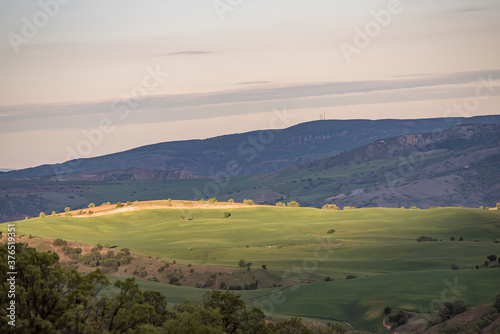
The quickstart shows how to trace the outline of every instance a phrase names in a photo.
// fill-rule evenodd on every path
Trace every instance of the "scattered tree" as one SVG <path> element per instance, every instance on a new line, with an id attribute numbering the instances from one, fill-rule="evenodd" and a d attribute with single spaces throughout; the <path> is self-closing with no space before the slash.
<path id="1" fill-rule="evenodd" d="M 278 207 L 285 207 L 286 205 L 282 202 L 277 202 L 276 205 Z"/>
<path id="2" fill-rule="evenodd" d="M 208 200 L 210 204 L 213 204 L 219 201 L 215 198 L 211 198 Z"/>
<path id="3" fill-rule="evenodd" d="M 228 203 L 234 203 L 234 199 L 230 199 L 229 198 Z"/>
<path id="4" fill-rule="evenodd" d="M 244 199 L 243 203 L 247 205 L 255 205 L 254 201 L 250 199 Z"/>
<path id="5" fill-rule="evenodd" d="M 451 241 L 455 241 L 455 237 L 451 237 L 450 239 Z"/>
<path id="6" fill-rule="evenodd" d="M 452 264 L 451 267 L 452 270 L 458 270 L 459 269 L 459 265 L 455 264 Z"/>
<path id="7" fill-rule="evenodd" d="M 129 201 L 126 202 L 127 206 L 130 206 L 132 203 Z"/>
<path id="8" fill-rule="evenodd" d="M 88 206 L 88 208 L 95 208 L 95 203 L 90 203 Z"/>
<path id="9" fill-rule="evenodd" d="M 322 209 L 327 210 L 340 210 L 340 209 L 337 205 L 333 204 L 325 204 L 322 208 Z"/>
<path id="10" fill-rule="evenodd" d="M 390 314 L 392 310 L 390 306 L 386 306 L 384 309 L 384 314 L 388 315 Z"/>
<path id="11" fill-rule="evenodd" d="M 241 259 L 240 259 L 238 263 L 238 266 L 242 268 L 246 267 L 246 263 L 245 260 Z"/>
<path id="12" fill-rule="evenodd" d="M 40 212 L 39 217 L 41 218 L 45 218 L 46 216 L 47 215 L 43 212 Z"/>
<path id="13" fill-rule="evenodd" d="M 286 204 L 288 205 L 286 206 L 291 207 L 300 207 L 300 204 L 299 203 L 295 201 L 292 201 Z"/>
<path id="14" fill-rule="evenodd" d="M 267 270 L 267 267 L 264 263 L 262 266 L 262 269 Z"/>
<path id="15" fill-rule="evenodd" d="M 464 239 L 462 235 L 459 239 L 459 241 L 463 241 Z"/>
<path id="16" fill-rule="evenodd" d="M 56 212 L 54 211 L 52 211 L 51 215 L 54 216 L 56 216 Z"/>
<path id="17" fill-rule="evenodd" d="M 116 208 L 121 208 L 123 206 L 121 202 L 119 202 L 116 204 Z"/>
<path id="18" fill-rule="evenodd" d="M 65 207 L 64 211 L 67 213 L 69 213 L 71 210 L 71 208 L 69 207 Z"/>
<path id="19" fill-rule="evenodd" d="M 496 261 L 497 260 L 497 256 L 495 255 L 488 255 L 487 258 L 490 262 Z"/>

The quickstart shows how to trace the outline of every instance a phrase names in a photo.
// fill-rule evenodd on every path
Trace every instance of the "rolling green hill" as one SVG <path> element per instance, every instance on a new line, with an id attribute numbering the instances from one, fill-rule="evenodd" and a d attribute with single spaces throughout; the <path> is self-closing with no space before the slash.
<path id="1" fill-rule="evenodd" d="M 500 267 L 491 263 L 487 269 L 483 263 L 490 254 L 500 255 L 500 244 L 492 242 L 500 237 L 500 212 L 463 208 L 440 208 L 425 210 L 393 209 L 377 208 L 335 211 L 306 208 L 254 207 L 228 206 L 218 208 L 168 208 L 124 212 L 92 217 L 49 217 L 16 222 L 18 234 L 38 236 L 51 239 L 59 238 L 91 244 L 107 243 L 118 248 L 127 247 L 133 252 L 158 257 L 168 261 L 236 268 L 239 260 L 244 259 L 253 271 L 260 270 L 262 265 L 266 265 L 268 271 L 282 278 L 282 287 L 244 292 L 243 297 L 249 303 L 259 305 L 277 317 L 296 315 L 328 321 L 342 320 L 351 323 L 354 327 L 375 330 L 381 328 L 382 310 L 387 305 L 414 310 L 427 306 L 435 299 L 440 300 L 442 290 L 446 288 L 446 280 L 467 287 L 459 292 L 467 304 L 476 305 L 490 303 L 499 292 Z M 164 286 L 158 283 L 145 282 L 141 285 L 167 292 L 170 303 L 178 303 L 182 297 L 198 298 L 205 291 L 183 287 Z M 415 240 L 423 235 L 432 237 L 440 241 L 420 242 Z M 450 270 L 451 263 L 459 265 L 461 270 Z M 230 218 L 224 218 L 224 212 L 231 212 Z M 349 274 L 359 278 L 345 280 Z M 324 282 L 327 275 L 334 281 Z M 336 231 L 331 234 L 326 233 L 331 229 Z M 453 236 L 458 241 L 449 241 Z"/>

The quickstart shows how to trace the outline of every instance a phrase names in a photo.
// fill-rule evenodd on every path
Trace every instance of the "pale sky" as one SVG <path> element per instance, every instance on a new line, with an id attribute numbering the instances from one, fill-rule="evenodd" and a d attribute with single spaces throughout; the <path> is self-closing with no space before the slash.
<path id="1" fill-rule="evenodd" d="M 496 0 L 463 1 L 459 0 L 359 0 L 345 1 L 323 0 L 142 0 L 24 0 L 0 1 L 0 168 L 21 168 L 64 161 L 73 157 L 69 152 L 79 151 L 79 157 L 91 157 L 164 141 L 208 137 L 257 129 L 289 126 L 305 121 L 316 120 L 323 111 L 329 119 L 364 118 L 368 119 L 442 117 L 500 114 L 500 2 Z M 275 124 L 273 110 L 286 110 L 291 116 L 286 123 Z"/>

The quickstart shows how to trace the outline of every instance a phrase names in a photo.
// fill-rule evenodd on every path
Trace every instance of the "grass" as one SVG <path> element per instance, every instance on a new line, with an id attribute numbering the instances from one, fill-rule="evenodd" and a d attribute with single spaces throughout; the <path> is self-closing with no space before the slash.
<path id="1" fill-rule="evenodd" d="M 308 318 L 348 321 L 358 328 L 379 329 L 382 309 L 387 305 L 417 310 L 440 296 L 445 279 L 452 280 L 456 277 L 468 287 L 463 295 L 467 303 L 477 305 L 491 302 L 499 291 L 498 284 L 500 269 L 484 269 L 484 262 L 489 254 L 500 254 L 500 245 L 492 242 L 492 238 L 500 239 L 500 212 L 463 208 L 440 208 L 428 210 L 416 210 L 373 208 L 344 211 L 331 211 L 308 208 L 246 207 L 230 209 L 231 217 L 224 218 L 223 213 L 226 209 L 160 209 L 125 212 L 110 215 L 81 218 L 71 217 L 50 217 L 17 222 L 17 233 L 53 239 L 58 238 L 90 244 L 108 243 L 119 248 L 128 247 L 131 251 L 181 263 L 201 264 L 236 268 L 240 259 L 250 262 L 253 271 L 265 264 L 271 273 L 290 281 L 315 282 L 281 289 L 287 302 L 273 303 L 273 314 L 277 316 L 299 315 Z M 198 300 L 206 290 L 170 286 L 141 281 L 141 287 L 163 291 L 171 304 L 175 304 L 186 298 Z M 273 290 L 261 289 L 254 291 L 243 291 L 242 297 L 249 302 L 262 303 L 272 295 Z M 415 240 L 423 234 L 442 241 L 420 243 Z M 450 264 L 458 264 L 463 270 L 451 271 Z M 345 280 L 346 275 L 356 275 L 359 279 Z M 462 235 L 465 241 L 449 241 L 452 236 L 458 239 Z M 326 276 L 333 278 L 333 282 L 323 282 Z M 477 265 L 481 266 L 482 270 L 470 270 Z M 327 235 L 329 229 L 336 229 L 335 233 Z"/>

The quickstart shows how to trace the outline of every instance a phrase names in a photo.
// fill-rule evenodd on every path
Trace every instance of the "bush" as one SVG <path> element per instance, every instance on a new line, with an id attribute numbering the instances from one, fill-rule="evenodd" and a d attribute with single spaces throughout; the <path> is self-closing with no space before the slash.
<path id="1" fill-rule="evenodd" d="M 130 206 L 132 203 L 129 201 L 126 202 L 127 206 Z"/>
<path id="2" fill-rule="evenodd" d="M 53 246 L 59 247 L 62 246 L 67 245 L 67 241 L 66 241 L 62 239 L 58 238 L 53 241 Z"/>
<path id="3" fill-rule="evenodd" d="M 417 242 L 423 242 L 432 241 L 436 241 L 438 240 L 429 236 L 422 236 L 424 235 L 421 236 L 417 238 Z"/>
<path id="4" fill-rule="evenodd" d="M 120 251 L 125 255 L 130 255 L 130 250 L 127 248 L 122 248 Z"/>
<path id="5" fill-rule="evenodd" d="M 463 241 L 464 239 L 462 235 L 459 239 L 459 241 Z"/>
<path id="6" fill-rule="evenodd" d="M 116 208 L 121 208 L 123 206 L 121 202 L 119 202 L 116 204 Z"/>
<path id="7" fill-rule="evenodd" d="M 333 281 L 333 279 L 331 279 L 328 275 L 324 280 L 324 281 L 329 282 L 329 281 Z"/>
<path id="8" fill-rule="evenodd" d="M 170 277 L 169 280 L 169 284 L 174 285 L 180 286 L 179 279 L 179 278 L 172 276 L 174 277 Z"/>
<path id="9" fill-rule="evenodd" d="M 54 211 L 52 211 L 51 215 L 54 216 L 56 216 L 56 212 Z"/>
<path id="10" fill-rule="evenodd" d="M 228 203 L 234 203 L 234 199 L 230 199 L 229 198 Z"/>
<path id="11" fill-rule="evenodd" d="M 327 204 L 323 206 L 322 209 L 327 210 L 340 210 L 340 209 L 337 205 L 333 204 Z"/>
<path id="12" fill-rule="evenodd" d="M 232 214 L 228 212 L 224 212 L 223 214 L 224 218 L 229 218 L 231 215 Z"/>
<path id="13" fill-rule="evenodd" d="M 327 231 L 327 234 L 332 234 L 337 230 L 333 229 L 331 229 Z"/>
<path id="14" fill-rule="evenodd" d="M 119 266 L 120 264 L 120 263 L 117 259 L 111 258 L 106 258 L 106 259 L 102 261 L 101 265 L 104 267 L 110 267 L 115 268 Z"/>
<path id="15" fill-rule="evenodd" d="M 208 200 L 210 204 L 213 204 L 219 201 L 215 198 L 211 198 Z"/>
<path id="16" fill-rule="evenodd" d="M 299 203 L 295 201 L 292 201 L 286 204 L 288 205 L 286 206 L 291 207 L 300 207 L 300 204 Z"/>
<path id="17" fill-rule="evenodd" d="M 246 267 L 246 263 L 245 260 L 241 259 L 240 259 L 238 263 L 238 266 L 242 268 Z"/>
<path id="18" fill-rule="evenodd" d="M 346 206 L 342 209 L 345 210 L 353 210 L 357 208 L 353 206 L 351 206 L 353 207 L 349 206 Z"/>
<path id="19" fill-rule="evenodd" d="M 69 212 L 71 211 L 71 208 L 69 207 L 65 207 L 64 211 L 68 213 Z"/>
<path id="20" fill-rule="evenodd" d="M 451 241 L 455 241 L 455 237 L 451 237 L 450 239 Z"/>
<path id="21" fill-rule="evenodd" d="M 102 246 L 105 248 L 110 248 L 111 247 L 109 243 L 106 243 Z"/>
<path id="22" fill-rule="evenodd" d="M 46 216 L 47 215 L 43 212 L 40 212 L 39 217 L 41 218 L 45 218 Z"/>
<path id="23" fill-rule="evenodd" d="M 452 270 L 458 270 L 459 269 L 459 265 L 455 264 L 452 264 L 451 267 Z"/>
<path id="24" fill-rule="evenodd" d="M 346 277 L 347 280 L 351 279 L 355 279 L 359 277 L 353 275 L 349 275 L 347 276 Z"/>
<path id="25" fill-rule="evenodd" d="M 384 314 L 388 315 L 390 314 L 392 310 L 391 307 L 387 306 L 384 308 Z"/>
<path id="26" fill-rule="evenodd" d="M 95 203 L 90 203 L 88 206 L 88 208 L 95 208 Z"/>
<path id="27" fill-rule="evenodd" d="M 490 262 L 496 261 L 497 260 L 497 256 L 495 255 L 488 255 L 487 258 Z"/>
<path id="28" fill-rule="evenodd" d="M 243 203 L 247 205 L 255 205 L 254 201 L 250 199 L 244 199 Z"/>
<path id="29" fill-rule="evenodd" d="M 495 301 L 494 306 L 497 310 L 499 313 L 500 311 L 500 295 L 499 293 L 496 297 Z"/>
<path id="30" fill-rule="evenodd" d="M 222 290 L 227 290 L 227 284 L 225 282 L 221 282 L 219 286 L 219 289 Z"/>
<path id="31" fill-rule="evenodd" d="M 267 265 L 263 264 L 265 265 L 262 265 L 262 269 L 267 270 Z"/>
<path id="32" fill-rule="evenodd" d="M 285 207 L 285 204 L 283 202 L 279 202 L 275 204 L 277 205 L 275 206 L 280 207 Z"/>

